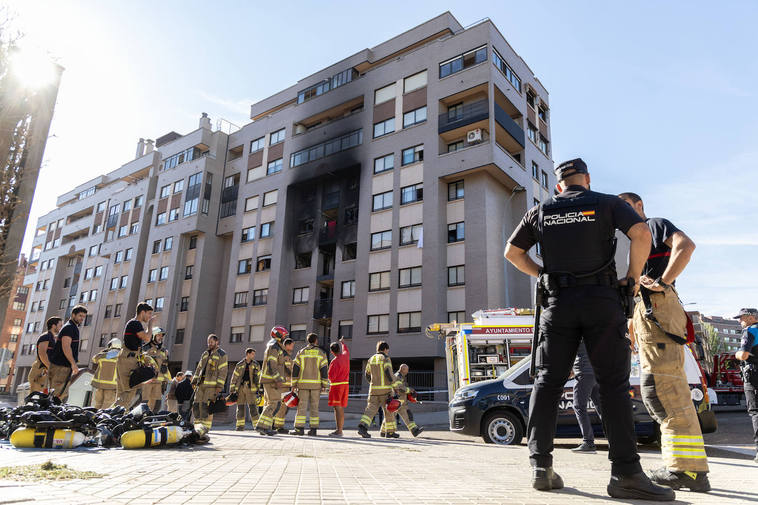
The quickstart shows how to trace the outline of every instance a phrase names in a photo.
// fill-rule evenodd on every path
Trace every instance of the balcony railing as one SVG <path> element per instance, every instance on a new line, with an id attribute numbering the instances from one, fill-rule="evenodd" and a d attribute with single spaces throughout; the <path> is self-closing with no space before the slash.
<path id="1" fill-rule="evenodd" d="M 485 99 L 463 105 L 462 107 L 454 109 L 439 115 L 438 128 L 438 133 L 442 133 L 484 120 L 489 117 L 488 108 L 488 100 Z"/>
<path id="2" fill-rule="evenodd" d="M 523 147 L 525 147 L 525 135 L 524 130 L 495 102 L 495 119 L 498 124 L 505 129 L 507 133 Z"/>
<path id="3" fill-rule="evenodd" d="M 336 221 L 327 221 L 321 228 L 319 234 L 319 244 L 326 244 L 333 243 L 336 241 L 337 233 L 337 225 Z"/>
<path id="4" fill-rule="evenodd" d="M 314 319 L 329 319 L 332 317 L 333 301 L 332 299 L 317 299 L 314 304 Z"/>

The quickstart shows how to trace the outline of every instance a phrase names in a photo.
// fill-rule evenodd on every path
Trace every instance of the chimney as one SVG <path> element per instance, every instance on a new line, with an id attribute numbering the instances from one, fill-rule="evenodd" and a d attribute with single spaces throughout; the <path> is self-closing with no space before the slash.
<path id="1" fill-rule="evenodd" d="M 137 145 L 136 154 L 135 159 L 142 157 L 144 154 L 145 144 L 145 140 L 144 138 L 140 138 Z"/>
<path id="2" fill-rule="evenodd" d="M 147 139 L 146 141 L 146 145 L 145 154 L 149 154 L 149 153 L 153 152 L 154 148 L 154 141 L 151 139 Z"/>
<path id="3" fill-rule="evenodd" d="M 211 121 L 207 113 L 203 112 L 199 122 L 199 127 L 211 130 Z"/>

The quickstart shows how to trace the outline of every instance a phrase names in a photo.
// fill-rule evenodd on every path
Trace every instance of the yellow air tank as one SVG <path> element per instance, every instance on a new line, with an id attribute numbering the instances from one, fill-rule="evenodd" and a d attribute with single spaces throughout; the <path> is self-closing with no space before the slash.
<path id="1" fill-rule="evenodd" d="M 83 444 L 86 438 L 84 434 L 70 429 L 53 428 L 41 429 L 36 430 L 32 428 L 25 427 L 16 429 L 10 436 L 10 441 L 14 448 L 34 448 L 57 449 L 69 449 L 77 447 Z"/>
<path id="2" fill-rule="evenodd" d="M 126 432 L 121 435 L 120 442 L 124 449 L 135 449 L 170 445 L 179 443 L 184 436 L 189 434 L 179 426 L 160 426 L 162 427 L 148 428 L 141 430 L 134 430 Z"/>

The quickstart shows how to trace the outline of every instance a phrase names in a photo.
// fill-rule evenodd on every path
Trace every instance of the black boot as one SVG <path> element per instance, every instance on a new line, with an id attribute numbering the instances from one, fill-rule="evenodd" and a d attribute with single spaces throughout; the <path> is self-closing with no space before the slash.
<path id="1" fill-rule="evenodd" d="M 296 427 L 296 428 L 289 432 L 289 434 L 299 436 L 303 436 L 304 434 L 304 430 L 305 429 Z"/>
<path id="2" fill-rule="evenodd" d="M 310 428 L 308 432 L 308 436 L 317 436 L 317 428 Z"/>
<path id="3" fill-rule="evenodd" d="M 367 427 L 363 424 L 359 424 L 357 430 L 359 435 L 364 438 L 371 438 L 371 436 L 368 432 L 368 431 Z"/>
<path id="4" fill-rule="evenodd" d="M 418 427 L 418 426 L 411 430 L 411 434 L 415 437 L 416 437 L 421 434 L 424 430 L 424 428 L 422 427 Z"/>
<path id="5" fill-rule="evenodd" d="M 639 499 L 655 501 L 671 501 L 675 500 L 675 494 L 673 489 L 653 483 L 644 472 L 640 472 L 630 475 L 612 475 L 609 483 L 607 487 L 607 492 L 612 498 Z"/>
<path id="6" fill-rule="evenodd" d="M 673 472 L 664 467 L 650 473 L 650 479 L 655 483 L 660 485 L 667 486 L 675 490 L 682 488 L 686 488 L 694 492 L 707 492 L 711 490 L 707 472 Z"/>
<path id="7" fill-rule="evenodd" d="M 257 431 L 262 435 L 269 436 L 273 436 L 277 433 L 275 431 L 271 429 L 261 428 L 256 428 L 256 432 Z"/>
<path id="8" fill-rule="evenodd" d="M 276 431 L 276 433 L 283 434 L 287 434 L 290 432 L 287 429 L 282 427 L 283 428 L 278 428 Z"/>
<path id="9" fill-rule="evenodd" d="M 540 467 L 535 467 L 533 470 L 532 485 L 534 489 L 545 491 L 553 489 L 562 489 L 564 485 L 562 478 L 556 473 L 554 471 L 552 467 L 548 467 L 544 468 Z"/>
<path id="10" fill-rule="evenodd" d="M 387 438 L 400 438 L 400 436 L 398 433 L 394 432 L 390 433 L 386 433 L 385 436 Z"/>

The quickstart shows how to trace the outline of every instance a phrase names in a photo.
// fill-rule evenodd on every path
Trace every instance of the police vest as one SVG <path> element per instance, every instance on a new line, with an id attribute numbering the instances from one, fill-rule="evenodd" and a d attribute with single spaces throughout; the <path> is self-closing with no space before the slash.
<path id="1" fill-rule="evenodd" d="M 540 241 L 542 245 L 542 257 L 545 273 L 570 273 L 576 275 L 603 270 L 603 266 L 610 262 L 609 268 L 615 276 L 615 265 L 613 264 L 615 227 L 610 214 L 602 210 L 600 195 L 590 191 L 574 192 L 577 196 L 554 196 L 540 205 L 539 220 Z"/>

